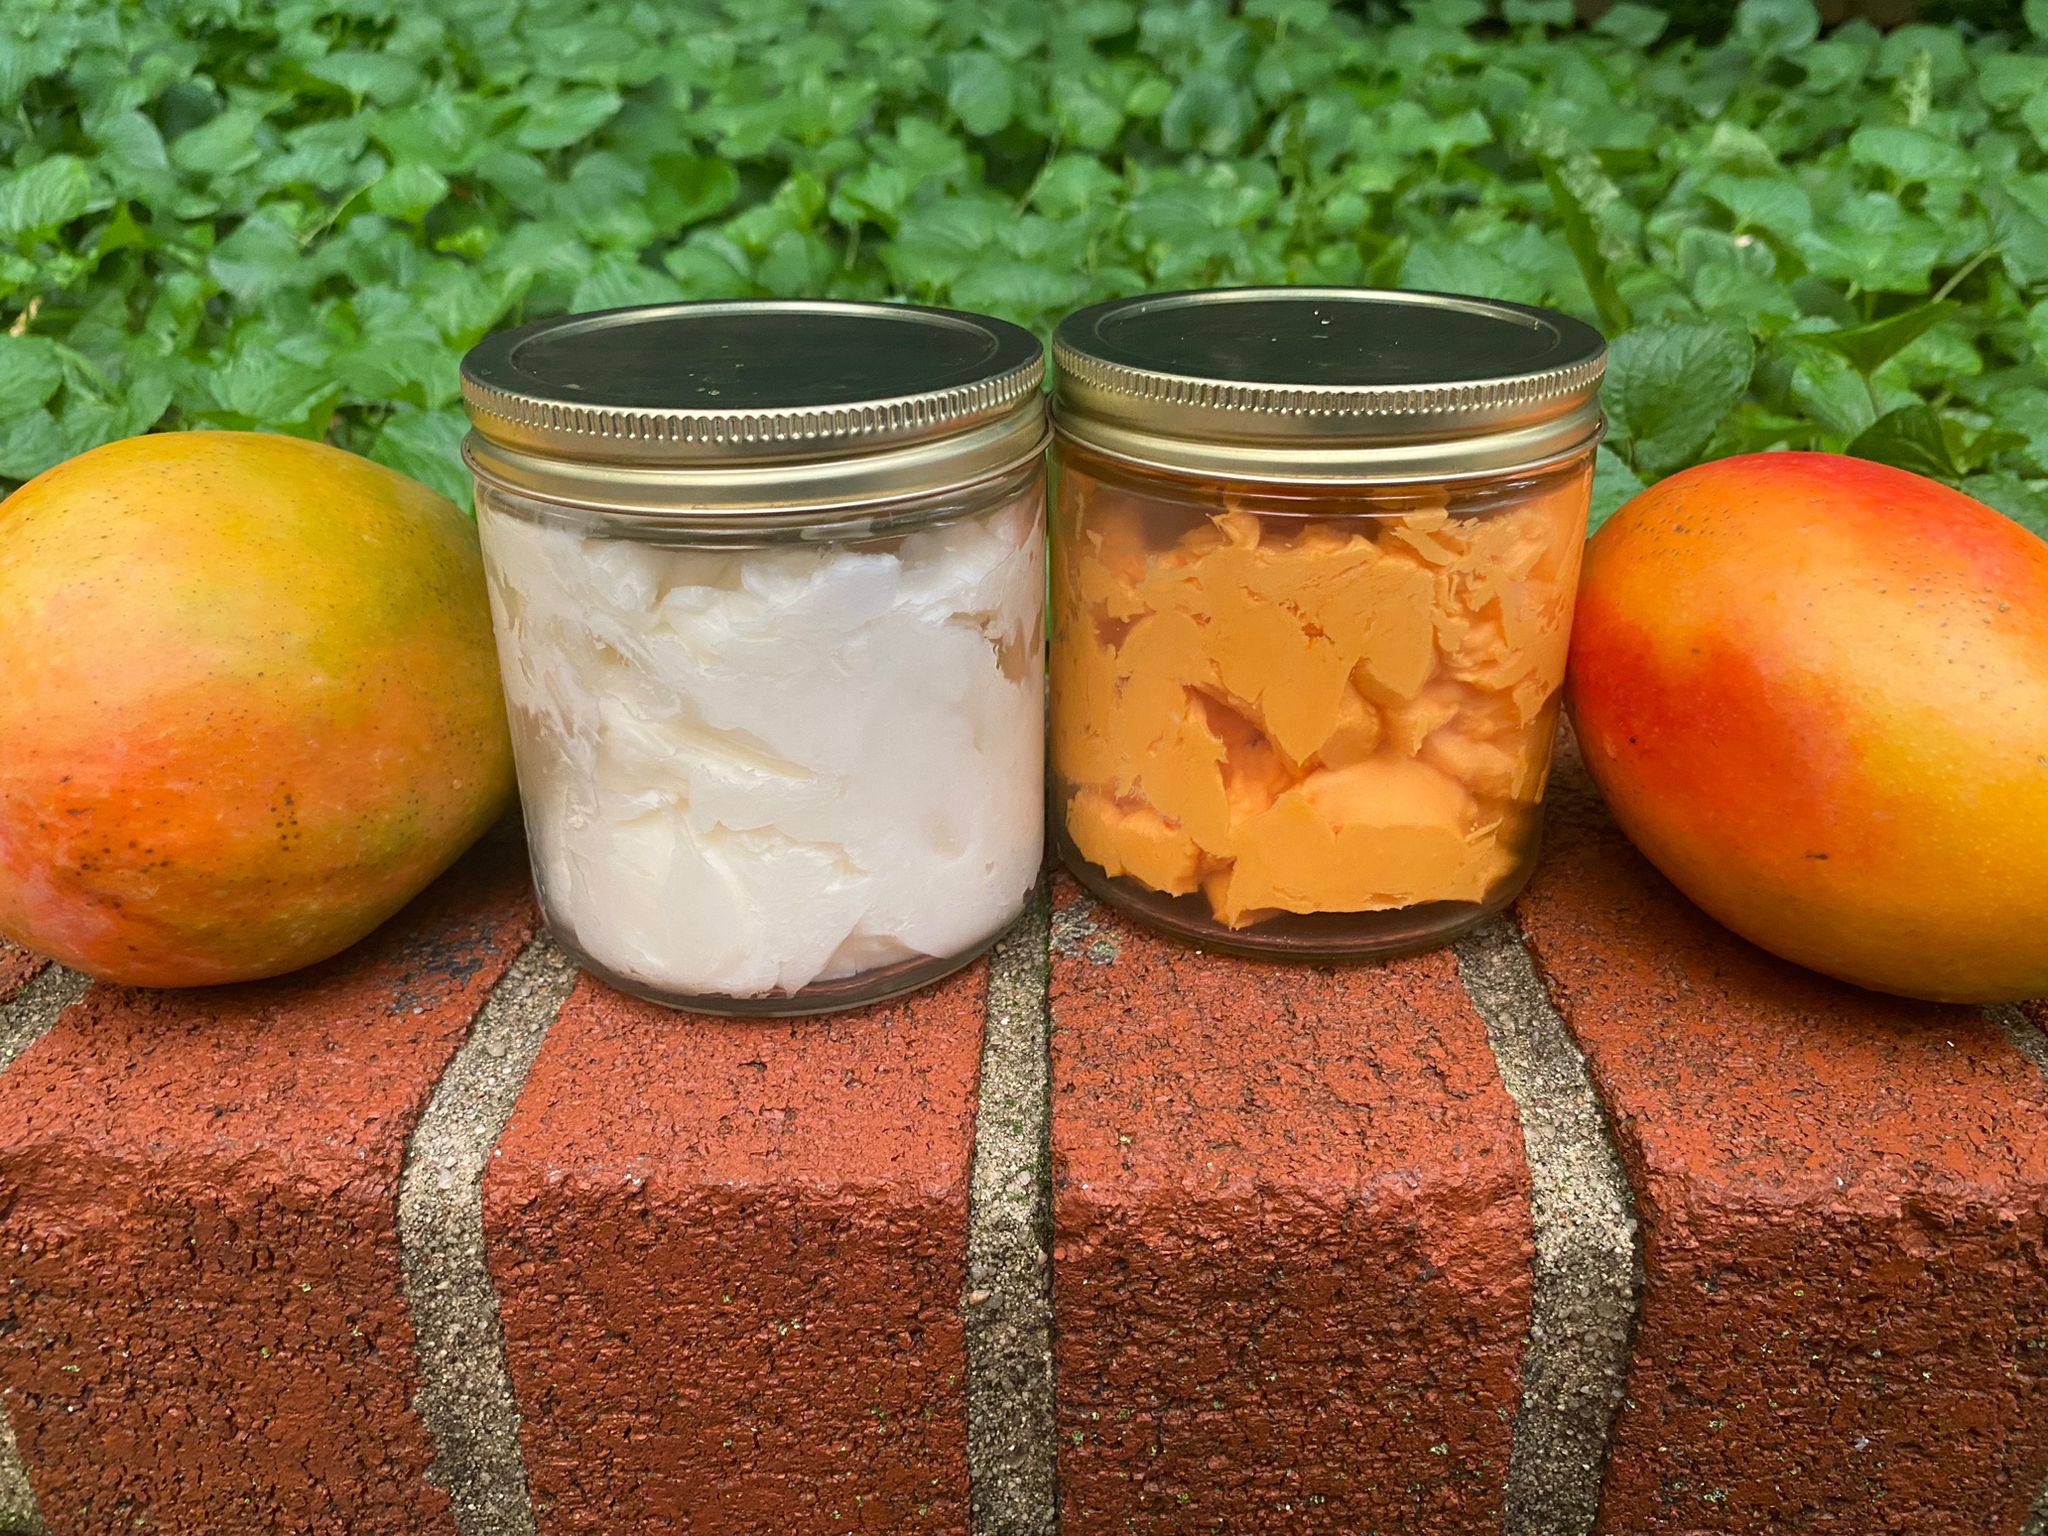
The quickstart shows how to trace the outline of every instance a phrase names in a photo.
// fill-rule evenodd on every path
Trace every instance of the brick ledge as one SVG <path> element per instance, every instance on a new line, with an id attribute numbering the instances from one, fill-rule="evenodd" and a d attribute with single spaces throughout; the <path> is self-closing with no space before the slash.
<path id="1" fill-rule="evenodd" d="M 181 1529 L 507 1533 L 599 1529 L 622 1499 L 655 1521 L 689 1507 L 701 1529 L 1204 1530 L 1278 1510 L 1291 1528 L 1368 1530 L 1372 1510 L 1418 1532 L 1906 1530 L 2048 1531 L 2048 1004 L 1976 1012 L 1881 1000 L 1786 968 L 1708 925 L 1625 848 L 1569 763 L 1560 774 L 1551 854 L 1516 916 L 1442 954 L 1371 971 L 1288 973 L 1166 946 L 1064 888 L 951 988 L 827 1027 L 706 1026 L 655 1015 L 576 978 L 534 926 L 515 859 L 488 847 L 359 951 L 300 979 L 179 997 L 119 991 L 0 951 L 0 1240 L 11 1327 L 0 1331 L 0 1533 Z M 698 1332 L 782 1378 L 706 1377 L 690 1363 Z M 699 1286 L 723 1252 L 739 1289 Z"/>

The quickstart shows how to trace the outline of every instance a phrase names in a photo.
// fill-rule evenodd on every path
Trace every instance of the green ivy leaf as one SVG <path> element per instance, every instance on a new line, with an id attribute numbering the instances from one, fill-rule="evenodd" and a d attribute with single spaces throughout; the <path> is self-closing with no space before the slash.
<path id="1" fill-rule="evenodd" d="M 251 424 L 296 424 L 304 421 L 339 386 L 325 368 L 288 357 L 270 347 L 243 351 L 209 374 L 206 385 L 220 411 Z"/>
<path id="2" fill-rule="evenodd" d="M 628 258 L 613 256 L 604 260 L 576 285 L 569 306 L 572 311 L 602 310 L 638 304 L 672 302 L 682 297 L 672 276 L 648 268 Z"/>
<path id="3" fill-rule="evenodd" d="M 322 123 L 318 127 L 337 136 L 337 146 L 360 151 L 365 133 L 382 148 L 393 162 L 426 165 L 445 173 L 473 168 L 487 145 L 486 132 L 497 111 L 495 106 L 468 95 L 445 89 L 436 89 L 398 102 L 391 109 L 337 122 Z M 294 136 L 295 147 L 302 140 L 303 130 Z"/>
<path id="4" fill-rule="evenodd" d="M 775 237 L 757 264 L 757 278 L 769 291 L 780 294 L 816 294 L 825 288 L 835 255 L 820 236 L 804 230 L 790 229 Z"/>
<path id="5" fill-rule="evenodd" d="M 2021 110 L 2021 119 L 2033 137 L 2038 147 L 2048 151 L 2048 98 L 2036 93 Z"/>
<path id="6" fill-rule="evenodd" d="M 1233 155 L 1241 145 L 1250 123 L 1250 104 L 1245 90 L 1222 75 L 1205 69 L 1181 81 L 1160 109 L 1160 138 L 1167 148 L 1178 151 L 1196 150 L 1215 156 Z"/>
<path id="7" fill-rule="evenodd" d="M 1628 48 L 1639 51 L 1648 49 L 1663 35 L 1670 23 L 1665 11 L 1630 0 L 1620 0 L 1600 15 L 1593 25 L 1595 32 L 1615 39 Z"/>
<path id="8" fill-rule="evenodd" d="M 1009 125 L 1015 112 L 1014 71 L 988 50 L 970 49 L 954 56 L 949 64 L 948 105 L 968 133 L 978 136 L 994 135 Z"/>
<path id="9" fill-rule="evenodd" d="M 443 264 L 434 276 L 419 286 L 415 308 L 423 325 L 456 349 L 465 349 L 502 320 L 530 284 L 532 275 L 518 271 L 480 270 L 474 266 Z"/>
<path id="10" fill-rule="evenodd" d="M 1482 0 L 1412 0 L 1410 11 L 1416 21 L 1448 30 L 1463 30 L 1486 18 L 1489 8 Z"/>
<path id="11" fill-rule="evenodd" d="M 130 108 L 110 115 L 99 124 L 95 136 L 102 153 L 102 165 L 119 175 L 124 175 L 129 184 L 147 183 L 170 171 L 170 162 L 164 139 L 153 121 L 140 110 Z"/>
<path id="12" fill-rule="evenodd" d="M 166 360 L 151 354 L 131 355 L 127 381 L 117 406 L 117 419 L 108 434 L 109 439 L 138 435 L 160 426 L 176 395 L 172 367 Z"/>
<path id="13" fill-rule="evenodd" d="M 1952 455 L 1960 471 L 1966 476 L 1986 469 L 2003 456 L 2029 448 L 2029 437 L 2024 433 L 1999 427 L 1988 427 L 1968 437 L 1957 450 L 1954 446 L 1954 433 L 1950 432 Z"/>
<path id="14" fill-rule="evenodd" d="M 1998 111 L 2009 112 L 2026 107 L 2048 91 L 2048 57 L 2014 53 L 1994 53 L 1982 59 L 1977 73 L 1977 88 L 1984 101 Z"/>
<path id="15" fill-rule="evenodd" d="M 1960 309 L 1956 302 L 1944 300 L 1918 305 L 1889 317 L 1850 328 L 1806 333 L 1805 340 L 1837 350 L 1865 377 Z"/>
<path id="16" fill-rule="evenodd" d="M 1098 152 L 1109 148 L 1115 143 L 1126 116 L 1118 104 L 1079 82 L 1055 94 L 1052 109 L 1060 141 L 1079 148 Z"/>
<path id="17" fill-rule="evenodd" d="M 1121 178 L 1092 155 L 1066 154 L 1049 161 L 1034 182 L 1031 193 L 1032 206 L 1054 218 L 1079 219 L 1091 209 L 1102 205 L 1121 186 Z"/>
<path id="18" fill-rule="evenodd" d="M 1985 207 L 1996 243 L 2000 262 L 2010 279 L 2023 290 L 2048 289 L 2048 221 L 2018 201 L 2006 188 L 1995 186 L 1983 186 L 1977 194 Z"/>
<path id="19" fill-rule="evenodd" d="M 1049 322 L 1081 301 L 1081 286 L 1075 274 L 1056 272 L 1036 263 L 1005 261 L 974 268 L 953 285 L 952 300 L 969 309 L 1017 315 L 1033 321 Z"/>
<path id="20" fill-rule="evenodd" d="M 449 189 L 448 179 L 429 166 L 418 164 L 407 164 L 393 167 L 370 188 L 367 201 L 371 209 L 378 213 L 416 223 L 443 200 Z"/>
<path id="21" fill-rule="evenodd" d="M 1700 191 L 1729 210 L 1738 230 L 1757 230 L 1782 238 L 1812 228 L 1814 214 L 1810 197 L 1797 182 L 1777 177 L 1741 176 L 1723 173 L 1709 176 L 1702 181 Z"/>
<path id="22" fill-rule="evenodd" d="M 1589 531 L 1596 532 L 1626 503 L 1646 488 L 1627 463 L 1609 447 L 1602 445 L 1596 453 Z"/>
<path id="23" fill-rule="evenodd" d="M 73 433 L 69 433 L 48 410 L 39 408 L 10 417 L 7 430 L 0 434 L 0 476 L 17 481 L 26 481 L 92 445 Z"/>
<path id="24" fill-rule="evenodd" d="M 16 336 L 0 333 L 0 418 L 12 419 L 44 404 L 56 391 L 65 377 L 60 349 L 47 338 L 32 335 Z"/>
<path id="25" fill-rule="evenodd" d="M 650 217 L 659 231 L 671 233 L 714 216 L 732 205 L 741 193 L 738 171 L 727 161 L 691 155 L 667 154 L 653 156 L 649 163 L 648 205 Z"/>
<path id="26" fill-rule="evenodd" d="M 1732 39 L 1758 56 L 1773 57 L 1794 52 L 1812 43 L 1820 31 L 1820 15 L 1811 0 L 1743 0 L 1736 10 L 1731 30 Z"/>
<path id="27" fill-rule="evenodd" d="M 0 475 L 25 480 L 73 456 L 129 434 L 133 418 L 126 407 L 85 392 L 69 391 L 61 406 L 30 412 L 6 434 L 0 434 Z"/>
<path id="28" fill-rule="evenodd" d="M 252 108 L 232 107 L 203 124 L 179 135 L 169 144 L 169 159 L 178 170 L 196 178 L 217 180 L 256 163 L 263 153 L 256 137 L 263 116 Z"/>
<path id="29" fill-rule="evenodd" d="M 1816 275 L 1852 285 L 1857 290 L 1913 294 L 1927 291 L 1932 267 L 1941 259 L 1944 248 L 1943 231 L 1932 220 L 1904 209 L 1895 199 L 1883 193 L 1872 192 L 1846 199 L 1829 224 L 1795 236 L 1793 243 Z"/>
<path id="30" fill-rule="evenodd" d="M 997 243 L 1008 211 L 993 199 L 963 199 L 919 207 L 906 216 L 895 239 L 889 243 L 882 259 L 908 290 L 933 292 L 945 288 L 983 259 L 984 252 Z"/>
<path id="31" fill-rule="evenodd" d="M 1576 12 L 1571 0 L 1502 0 L 1502 19 L 1512 27 L 1533 30 L 1539 34 L 1571 26 L 1576 19 Z"/>
<path id="32" fill-rule="evenodd" d="M 295 141 L 282 156 L 262 162 L 256 173 L 266 188 L 308 187 L 326 193 L 359 191 L 364 180 L 375 175 L 379 167 L 376 158 L 339 143 L 323 141 Z"/>
<path id="33" fill-rule="evenodd" d="M 1977 163 L 1959 147 L 1933 134 L 1912 128 L 1892 126 L 1868 126 L 1857 129 L 1849 141 L 1850 155 L 1859 162 L 1886 170 L 1903 182 L 1966 181 L 1976 179 Z"/>
<path id="34" fill-rule="evenodd" d="M 1791 405 L 1817 421 L 1838 446 L 1856 437 L 1872 424 L 1877 414 L 1870 387 L 1855 365 L 1839 352 L 1818 344 L 1821 336 L 1840 333 L 1809 333 L 1785 339 L 1791 362 L 1787 388 Z"/>
<path id="35" fill-rule="evenodd" d="M 564 148 L 585 139 L 618 112 L 624 100 L 615 90 L 586 86 L 549 95 L 530 104 L 511 137 L 514 144 L 525 150 L 542 151 Z"/>
<path id="36" fill-rule="evenodd" d="M 693 240 L 667 253 L 663 259 L 663 267 L 676 281 L 678 297 L 691 300 L 725 299 L 753 296 L 755 288 L 743 257 L 733 252 Z"/>
<path id="37" fill-rule="evenodd" d="M 1959 472 L 1946 438 L 1940 414 L 1925 404 L 1911 404 L 1884 414 L 1847 446 L 1851 456 L 1873 460 L 1929 477 L 1953 482 Z"/>
<path id="38" fill-rule="evenodd" d="M 206 265 L 225 292 L 246 303 L 261 302 L 288 287 L 301 275 L 302 251 L 299 240 L 280 210 L 267 207 L 245 221 L 214 250 Z"/>
<path id="39" fill-rule="evenodd" d="M 439 406 L 459 395 L 457 356 L 437 333 L 423 337 L 403 332 L 395 335 L 373 335 L 352 348 L 334 354 L 328 366 L 334 377 L 361 398 Z M 320 398 L 318 383 L 309 380 L 303 398 L 309 405 Z M 303 408 L 296 416 L 280 414 L 270 419 L 297 420 L 306 414 Z M 231 403 L 228 397 L 221 397 L 224 405 Z"/>
<path id="40" fill-rule="evenodd" d="M 0 239 L 18 240 L 28 236 L 48 235 L 84 214 L 91 205 L 93 193 L 91 177 L 84 162 L 73 155 L 55 155 L 16 171 L 0 182 Z"/>
<path id="41" fill-rule="evenodd" d="M 316 78 L 335 85 L 359 100 L 365 99 L 381 104 L 393 104 L 407 101 L 419 92 L 422 74 L 416 64 L 394 53 L 349 50 L 330 54 L 309 64 L 306 71 Z"/>
<path id="42" fill-rule="evenodd" d="M 1400 269 L 1400 285 L 1405 288 L 1471 294 L 1527 303 L 1541 303 L 1545 297 L 1541 276 L 1515 267 L 1490 249 L 1467 242 L 1426 240 L 1411 248 Z"/>
<path id="43" fill-rule="evenodd" d="M 460 455 L 460 444 L 469 427 L 463 409 L 454 405 L 433 411 L 410 405 L 399 405 L 385 420 L 369 447 L 369 457 L 431 487 L 466 509 L 471 506 L 471 482 Z"/>
<path id="44" fill-rule="evenodd" d="M 1754 363 L 1753 344 L 1745 332 L 1712 323 L 1664 322 L 1634 330 L 1613 341 L 1602 395 L 1612 424 L 1614 444 L 1638 473 L 1659 477 L 1683 466 L 1711 438 L 1717 426 L 1746 391 Z"/>

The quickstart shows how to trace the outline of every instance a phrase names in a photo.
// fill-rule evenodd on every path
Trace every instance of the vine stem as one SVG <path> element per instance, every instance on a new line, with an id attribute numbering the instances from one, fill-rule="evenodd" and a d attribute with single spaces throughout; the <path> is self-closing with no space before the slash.
<path id="1" fill-rule="evenodd" d="M 1979 252 L 1947 279 L 1930 302 L 1939 303 L 1947 300 L 1963 281 L 2001 249 L 2001 243 L 1994 243 Z"/>

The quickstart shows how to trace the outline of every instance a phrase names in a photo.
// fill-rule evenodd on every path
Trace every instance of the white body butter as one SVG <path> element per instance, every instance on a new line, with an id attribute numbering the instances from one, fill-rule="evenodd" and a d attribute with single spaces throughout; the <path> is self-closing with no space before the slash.
<path id="1" fill-rule="evenodd" d="M 1044 570 L 1041 492 L 885 541 L 719 551 L 604 538 L 521 514 L 503 493 L 481 494 L 479 517 L 536 879 L 551 920 L 584 955 L 619 978 L 676 997 L 758 998 L 929 958 L 959 957 L 987 941 L 1020 910 L 1041 866 Z"/>

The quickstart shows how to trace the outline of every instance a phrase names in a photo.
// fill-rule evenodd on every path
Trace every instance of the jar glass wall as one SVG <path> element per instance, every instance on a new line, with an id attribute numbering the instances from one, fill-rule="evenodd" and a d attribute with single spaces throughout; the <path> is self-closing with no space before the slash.
<path id="1" fill-rule="evenodd" d="M 1020 913 L 1037 879 L 1042 849 L 1043 495 L 1035 465 L 961 498 L 940 517 L 898 535 L 737 548 L 620 534 L 604 517 L 479 487 L 479 516 L 536 886 L 550 928 L 584 964 L 618 987 L 698 1010 L 788 1012 L 871 1001 L 919 986 L 981 951 Z"/>
<path id="2" fill-rule="evenodd" d="M 1066 862 L 1099 893 L 1161 926 L 1218 948 L 1327 957 L 1378 955 L 1437 944 L 1510 901 L 1529 876 L 1536 853 L 1590 497 L 1591 451 L 1538 471 L 1433 485 L 1281 486 L 1180 476 L 1119 463 L 1065 439 L 1058 441 L 1053 549 L 1052 775 L 1055 834 Z"/>

